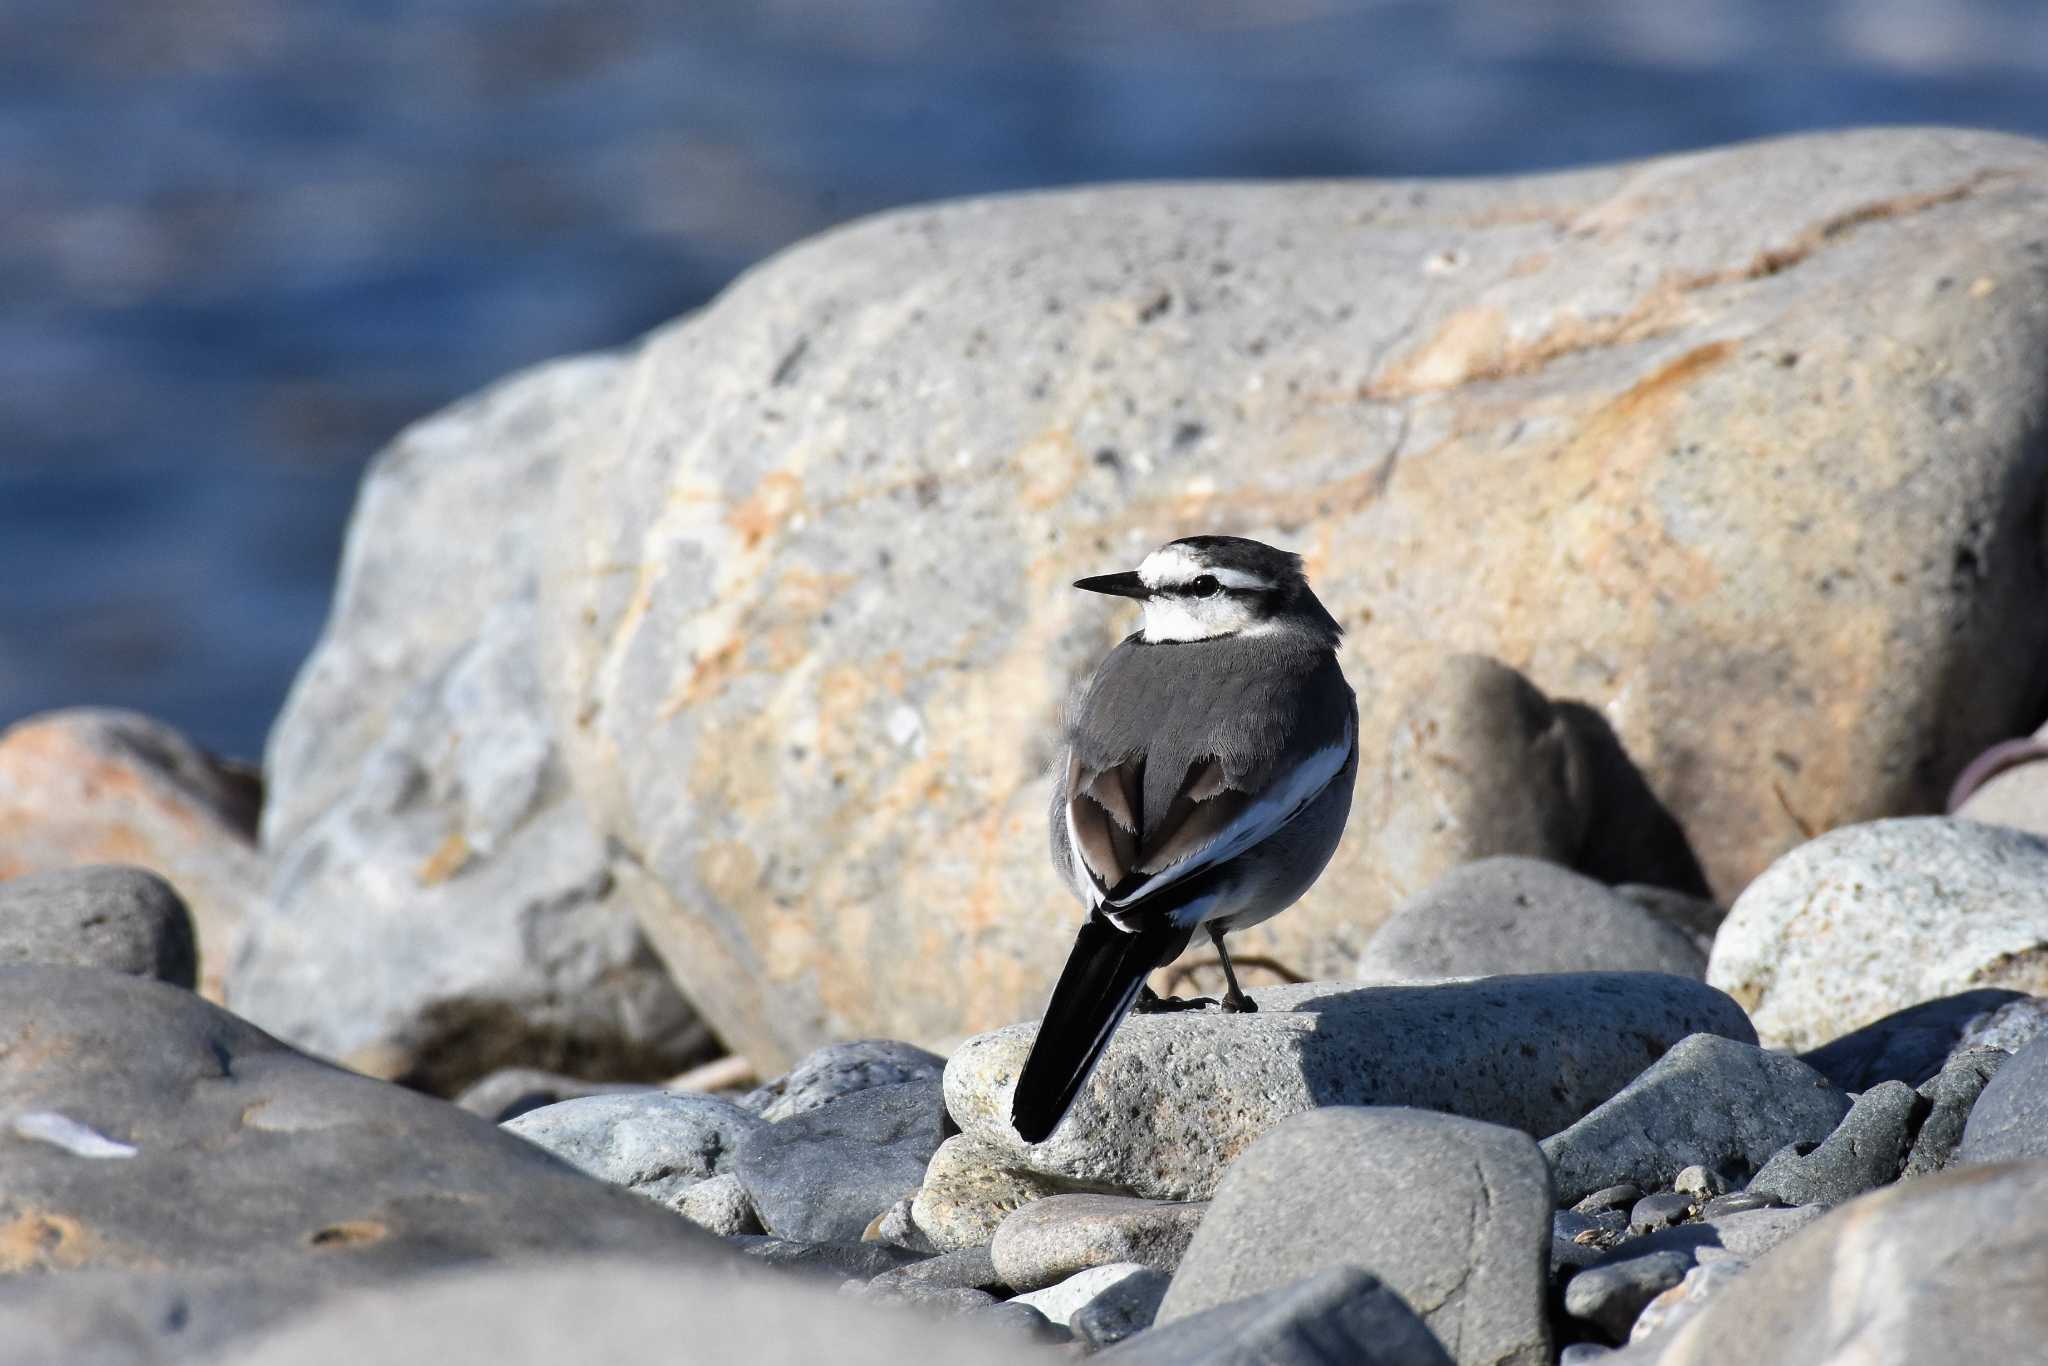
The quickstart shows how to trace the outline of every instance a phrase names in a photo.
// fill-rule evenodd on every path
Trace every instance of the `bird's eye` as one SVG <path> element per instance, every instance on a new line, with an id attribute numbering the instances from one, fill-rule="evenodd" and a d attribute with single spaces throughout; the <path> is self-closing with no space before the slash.
<path id="1" fill-rule="evenodd" d="M 1201 575 L 1193 580 L 1188 587 L 1189 594 L 1198 597 L 1206 597 L 1211 596 L 1221 591 L 1221 585 L 1215 577 L 1208 575 Z"/>

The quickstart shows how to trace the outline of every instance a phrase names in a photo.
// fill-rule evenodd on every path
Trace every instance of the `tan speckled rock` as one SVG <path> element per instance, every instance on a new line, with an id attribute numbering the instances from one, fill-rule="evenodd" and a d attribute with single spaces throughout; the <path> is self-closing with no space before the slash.
<path id="1" fill-rule="evenodd" d="M 1818 1047 L 1900 1009 L 1977 988 L 1994 987 L 2048 995 L 2048 840 L 2023 831 L 1953 818 L 1925 817 L 1872 822 L 1836 830 L 1789 853 L 1742 892 L 1719 929 L 1706 979 L 1744 1005 L 1765 1045 L 1801 1051 Z"/>
<path id="2" fill-rule="evenodd" d="M 941 1144 L 928 1166 L 924 1182 L 911 1201 L 911 1221 L 939 1252 L 987 1245 L 1003 1221 L 1016 1210 L 1042 1198 L 1071 1191 L 1072 1185 L 1021 1168 L 1007 1149 L 958 1133 Z"/>
<path id="3" fill-rule="evenodd" d="M 1349 629 L 1342 664 L 1360 696 L 1362 764 L 1349 838 L 1304 904 L 1243 938 L 1309 977 L 1341 974 L 1391 907 L 1449 864 L 1399 841 L 1466 838 L 1406 817 L 1429 794 L 1389 765 L 1398 723 L 1455 651 L 1480 651 L 1522 672 L 1546 695 L 1595 707 L 1689 834 L 1715 889 L 1730 894 L 1811 829 L 1936 805 L 1945 781 L 1983 744 L 2029 724 L 2048 635 L 2041 539 L 2048 295 L 2038 283 L 2048 147 L 1996 134 L 1907 130 L 1829 134 L 1527 179 L 1114 187 L 982 200 L 895 213 L 819 237 L 766 264 L 641 350 L 620 411 L 562 489 L 543 589 L 550 674 L 575 778 L 607 835 L 650 870 L 642 921 L 724 1039 L 770 1069 L 833 1037 L 953 1038 L 1035 1012 L 1066 950 L 1075 911 L 1046 863 L 1043 784 L 1060 702 L 1130 619 L 1066 584 L 1190 531 L 1244 532 L 1303 551 L 1319 595 Z"/>

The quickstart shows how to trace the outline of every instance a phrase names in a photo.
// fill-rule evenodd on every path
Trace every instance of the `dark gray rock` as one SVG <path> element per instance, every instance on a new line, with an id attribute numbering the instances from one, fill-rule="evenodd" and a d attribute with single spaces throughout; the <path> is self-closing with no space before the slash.
<path id="1" fill-rule="evenodd" d="M 92 1268 L 304 1270 L 310 1280 L 413 1273 L 468 1261 L 599 1251 L 699 1266 L 727 1260 L 717 1241 L 645 1201 L 585 1176 L 543 1151 L 450 1104 L 312 1060 L 189 992 L 155 981 L 90 968 L 0 967 L 0 1089 L 15 1117 L 1 1138 L 15 1271 Z"/>
<path id="2" fill-rule="evenodd" d="M 969 1311 L 977 1327 L 985 1326 L 996 1331 L 990 1335 L 1006 1333 L 1016 1340 L 1045 1345 L 1061 1344 L 1071 1339 L 1071 1331 L 1063 1324 L 1055 1323 L 1031 1307 L 1014 1301 L 993 1303 Z"/>
<path id="3" fill-rule="evenodd" d="M 1634 1205 L 1645 1193 L 1640 1186 L 1633 1183 L 1619 1183 L 1591 1192 L 1574 1203 L 1571 1207 L 1580 1213 L 1591 1214 L 1611 1210 L 1626 1210 Z"/>
<path id="4" fill-rule="evenodd" d="M 1544 1305 L 1552 1207 L 1548 1174 L 1533 1142 L 1520 1132 L 1448 1115 L 1398 1108 L 1332 1107 L 1295 1117 L 1260 1139 L 1230 1167 L 1175 1276 L 1159 1318 L 1163 1325 L 1333 1267 L 1369 1265 L 1414 1309 L 1459 1362 L 1549 1363 L 1548 1327 Z"/>
<path id="5" fill-rule="evenodd" d="M 1178 1265 L 1209 1207 L 1206 1202 L 1166 1202 L 1097 1194 L 1071 1194 L 1039 1199 L 1010 1214 L 996 1230 L 991 1249 L 997 1268 L 1011 1287 L 1026 1292 L 1061 1281 L 1090 1267 L 1121 1263 L 1138 1263 L 1171 1273 Z"/>
<path id="6" fill-rule="evenodd" d="M 1711 1197 L 1701 1207 L 1700 1214 L 1701 1220 L 1713 1220 L 1728 1215 L 1756 1210 L 1779 1207 L 1783 1203 L 1765 1195 L 1749 1191 L 1742 1191 Z"/>
<path id="7" fill-rule="evenodd" d="M 207 1366 L 433 1366 L 451 1363 L 489 1363 L 493 1366 L 564 1366 L 568 1363 L 607 1363 L 613 1366 L 907 1366 L 1046 1366 L 1045 1354 L 983 1325 L 891 1310 L 837 1295 L 827 1286 L 756 1273 L 689 1277 L 627 1261 L 581 1259 L 557 1265 L 425 1279 L 371 1294 L 338 1298 Z"/>
<path id="8" fill-rule="evenodd" d="M 1985 1085 L 1967 1118 L 1962 1139 L 1951 1160 L 1955 1163 L 2003 1162 L 2048 1157 L 2048 1037 L 2028 1044 L 2001 1066 Z"/>
<path id="9" fill-rule="evenodd" d="M 1122 1341 L 1153 1325 L 1170 1281 L 1166 1274 L 1153 1268 L 1143 1268 L 1118 1281 L 1107 1291 L 1097 1294 L 1070 1315 L 1067 1324 L 1075 1336 L 1088 1350 L 1097 1351 Z"/>
<path id="10" fill-rule="evenodd" d="M 837 1286 L 847 1280 L 869 1281 L 881 1275 L 929 1259 L 929 1255 L 878 1242 L 807 1242 L 766 1235 L 744 1235 L 726 1238 L 725 1244 L 761 1264 L 778 1270 L 815 1276 Z"/>
<path id="11" fill-rule="evenodd" d="M 730 1102 L 708 1095 L 644 1090 L 633 1094 L 591 1096 L 569 1100 L 523 1114 L 501 1126 L 507 1131 L 546 1150 L 591 1176 L 623 1187 L 656 1202 L 672 1206 L 688 1187 L 732 1168 L 737 1151 L 749 1134 L 766 1126 L 762 1120 Z"/>
<path id="12" fill-rule="evenodd" d="M 1258 1014 L 1226 1015 L 1208 1011 L 1138 1016 L 1124 1021 L 1064 1122 L 1043 1142 L 1026 1146 L 1009 1126 L 1010 1094 L 1037 1032 L 1035 1024 L 1015 1025 L 965 1041 L 947 1063 L 948 1110 L 965 1132 L 1007 1154 L 1010 1163 L 1076 1189 L 1105 1189 L 1162 1200 L 1208 1197 L 1229 1161 L 1260 1135 L 1294 1114 L 1332 1105 L 1407 1106 L 1453 1113 L 1542 1135 L 1557 1132 L 1618 1091 L 1670 1046 L 1700 1031 L 1753 1040 L 1747 1017 L 1730 998 L 1692 979 L 1657 973 L 1555 973 L 1412 986 L 1315 983 L 1255 991 Z"/>
<path id="13" fill-rule="evenodd" d="M 1631 1234 L 1640 1234 L 1670 1227 L 1688 1219 L 1698 1212 L 1699 1202 L 1695 1197 L 1674 1190 L 1647 1195 L 1629 1210 L 1628 1229 Z"/>
<path id="14" fill-rule="evenodd" d="M 453 1099 L 456 1105 L 500 1125 L 528 1112 L 564 1101 L 588 1096 L 637 1094 L 657 1089 L 645 1083 L 596 1082 L 536 1068 L 512 1067 L 497 1069 L 461 1090 Z"/>
<path id="15" fill-rule="evenodd" d="M 1696 1260 L 1683 1252 L 1653 1251 L 1603 1263 L 1572 1276 L 1564 1295 L 1565 1310 L 1571 1317 L 1598 1327 L 1613 1343 L 1625 1342 L 1638 1315 L 1653 1297 L 1680 1283 Z"/>
<path id="16" fill-rule="evenodd" d="M 944 1074 L 945 1058 L 910 1044 L 891 1040 L 862 1040 L 829 1044 L 812 1052 L 787 1074 L 760 1086 L 739 1102 L 771 1122 L 781 1122 L 868 1088 L 920 1081 L 938 1081 Z"/>
<path id="17" fill-rule="evenodd" d="M 1835 1130 L 1817 1146 L 1805 1152 L 1796 1143 L 1774 1154 L 1748 1185 L 1751 1192 L 1794 1206 L 1839 1204 L 1871 1188 L 1896 1180 L 1912 1144 L 1913 1134 L 1929 1105 L 1904 1081 L 1886 1081 L 1863 1092 Z"/>
<path id="18" fill-rule="evenodd" d="M 928 1079 L 866 1088 L 777 1123 L 763 1123 L 741 1139 L 734 1168 L 768 1231 L 780 1237 L 816 1242 L 859 1240 L 876 1218 L 921 1185 L 926 1168 L 944 1136 L 945 1116 L 937 1078 Z"/>
<path id="19" fill-rule="evenodd" d="M 1747 1261 L 1758 1258 L 1828 1211 L 1820 1207 L 1810 1206 L 1802 1208 L 1767 1208 L 1738 1211 L 1647 1233 L 1632 1239 L 1609 1255 L 1608 1261 L 1663 1251 L 1677 1251 L 1702 1260 L 1731 1257 Z"/>
<path id="20" fill-rule="evenodd" d="M 1256 1295 L 1224 1304 L 1141 1333 L 1099 1356 L 1106 1366 L 1452 1366 L 1452 1357 L 1405 1301 L 1378 1278 L 1355 1267 L 1332 1267 Z"/>
<path id="21" fill-rule="evenodd" d="M 1971 1025 L 2010 1002 L 2028 999 L 2020 992 L 1984 987 L 1908 1006 L 1800 1056 L 1802 1060 L 1844 1091 L 1858 1093 L 1885 1081 L 1897 1080 L 1915 1088 L 1938 1073 Z"/>
<path id="22" fill-rule="evenodd" d="M 1569 1202 L 1609 1184 L 1626 1181 L 1652 1188 L 1665 1187 L 1687 1165 L 1702 1164 L 1732 1177 L 1746 1177 L 1786 1143 L 1823 1140 L 1849 1110 L 1849 1098 L 1811 1068 L 1795 1059 L 1716 1035 L 1702 1034 L 1681 1041 L 1617 1094 L 1570 1127 L 1544 1140 L 1560 1200 Z"/>
<path id="23" fill-rule="evenodd" d="M 1592 971 L 1652 971 L 1702 979 L 1707 957 L 1686 936 L 1600 883 L 1551 862 L 1525 857 L 1495 857 L 1459 866 L 1399 907 L 1369 942 L 1356 970 L 1360 981 L 1379 982 L 1537 972 Z"/>
<path id="24" fill-rule="evenodd" d="M 118 865 L 97 865 L 19 876 L 0 882 L 0 964 L 53 964 L 101 968 L 161 980 L 186 989 L 196 988 L 197 953 L 192 915 L 174 888 L 159 875 L 141 868 Z"/>
<path id="25" fill-rule="evenodd" d="M 1914 1138 L 1902 1175 L 1915 1178 L 1941 1170 L 1949 1163 L 1963 1138 L 1969 1115 L 1990 1080 L 1997 1074 L 2010 1055 L 1996 1048 L 1967 1049 L 1952 1056 L 1940 1072 L 1917 1089 L 1929 1106 Z"/>

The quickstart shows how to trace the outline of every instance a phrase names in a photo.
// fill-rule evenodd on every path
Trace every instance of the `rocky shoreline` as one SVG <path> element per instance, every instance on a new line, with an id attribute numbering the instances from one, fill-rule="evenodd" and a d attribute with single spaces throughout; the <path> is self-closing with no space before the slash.
<path id="1" fill-rule="evenodd" d="M 780 257 L 628 355 L 576 358 L 515 378 L 401 436 L 365 482 L 333 617 L 276 728 L 260 778 L 128 713 L 60 711 L 0 735 L 0 1354 L 23 1363 L 717 1361 L 1241 1363 L 1808 1363 L 2024 1360 L 2048 1333 L 2048 1203 L 2048 563 L 2046 147 L 1990 134 L 1910 130 L 1805 138 L 1524 181 L 1111 189 L 944 206 L 859 223 Z M 1042 850 L 1045 750 L 1067 685 L 1111 629 L 1064 601 L 1062 583 L 1106 554 L 1217 522 L 1301 546 L 1344 625 L 1365 754 L 1350 835 L 1317 891 L 1243 950 L 1257 1013 L 1183 1012 L 1128 1020 L 1062 1126 L 1037 1145 L 1008 1129 L 1009 1097 L 1071 918 Z"/>

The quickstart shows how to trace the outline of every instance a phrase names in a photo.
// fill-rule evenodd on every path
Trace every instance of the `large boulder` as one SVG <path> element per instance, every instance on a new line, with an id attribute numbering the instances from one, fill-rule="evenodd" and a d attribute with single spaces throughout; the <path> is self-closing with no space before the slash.
<path id="1" fill-rule="evenodd" d="M 2048 992 L 2048 839 L 2022 831 L 1952 818 L 1919 817 L 1871 822 L 1832 831 L 1782 857 L 1737 898 L 1714 943 L 1707 979 L 1744 1005 L 1766 1045 L 1812 1050 L 1903 1008 L 1985 987 L 2039 994 Z"/>
<path id="2" fill-rule="evenodd" d="M 543 693 L 544 662 L 535 654 L 536 531 L 579 430 L 612 403 L 625 362 L 599 356 L 558 362 L 512 379 L 407 431 L 371 466 L 354 513 L 332 616 L 270 736 L 263 840 L 277 862 L 267 899 L 247 916 L 229 988 L 236 1010 L 287 1040 L 365 1071 L 451 1094 L 500 1066 L 531 1065 L 597 1078 L 660 1079 L 701 1056 L 709 1040 L 640 931 L 620 884 L 637 870 L 620 867 L 569 786 Z"/>
<path id="3" fill-rule="evenodd" d="M 1737 889 L 1811 829 L 1937 805 L 1945 780 L 1986 743 L 2031 725 L 2048 631 L 2039 536 L 2048 293 L 2034 285 L 2048 148 L 2001 135 L 1912 130 L 1834 133 L 1536 178 L 1100 188 L 957 203 L 891 214 L 821 236 L 752 271 L 703 311 L 648 340 L 609 431 L 588 443 L 557 499 L 543 609 L 567 757 L 602 829 L 652 874 L 634 888 L 647 930 L 727 1039 L 772 1067 L 831 1037 L 953 1038 L 1034 1010 L 1060 964 L 1075 913 L 1044 852 L 1047 770 L 1062 700 L 1131 621 L 1067 584 L 1190 531 L 1241 531 L 1297 548 L 1347 633 L 1342 664 L 1360 696 L 1362 755 L 1351 833 L 1315 892 L 1243 941 L 1311 978 L 1341 974 L 1391 908 L 1444 869 L 1382 848 L 1424 792 L 1389 768 L 1400 717 L 1436 687 L 1448 651 L 1481 651 L 1602 714 L 1690 838 L 1714 888 Z"/>
<path id="4" fill-rule="evenodd" d="M 1712 1033 L 1745 1043 L 1754 1038 L 1741 1012 L 1725 996 L 1691 979 L 1648 973 L 1562 973 L 1419 985 L 1310 984 L 1257 991 L 1258 1013 L 1183 1012 L 1126 1018 L 1062 1124 L 1044 1142 L 1026 1145 L 1009 1126 L 1010 1097 L 1038 1027 L 1023 1023 L 965 1041 L 947 1065 L 944 1093 L 952 1118 L 994 1162 L 1083 1187 L 1159 1199 L 1206 1199 L 1227 1167 L 1258 1137 L 1296 1114 L 1326 1106 L 1407 1106 L 1456 1114 L 1545 1136 L 1564 1128 L 1624 1087 L 1662 1053 L 1693 1033 Z"/>
<path id="5" fill-rule="evenodd" d="M 92 865 L 123 864 L 146 868 L 168 881 L 188 906 L 195 931 L 199 990 L 220 1001 L 238 928 L 258 911 L 269 870 L 255 843 L 262 784 L 253 770 L 205 752 L 170 727 L 136 713 L 83 707 L 31 717 L 0 733 L 0 879 Z"/>

